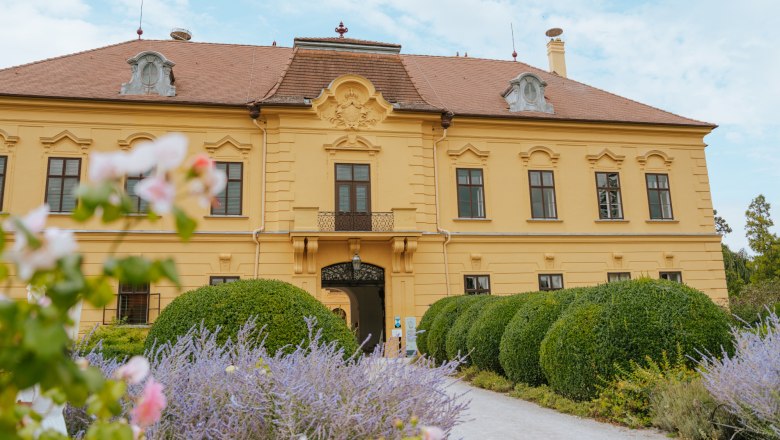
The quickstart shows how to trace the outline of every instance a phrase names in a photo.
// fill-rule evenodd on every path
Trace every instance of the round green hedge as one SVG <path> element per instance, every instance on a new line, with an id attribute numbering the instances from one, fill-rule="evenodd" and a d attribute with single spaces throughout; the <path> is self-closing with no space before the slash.
<path id="1" fill-rule="evenodd" d="M 482 309 L 491 302 L 498 299 L 498 297 L 489 295 L 479 295 L 480 300 L 476 301 L 472 304 L 464 311 L 460 315 L 455 321 L 447 333 L 445 345 L 448 359 L 453 359 L 461 355 L 466 355 L 468 352 L 466 340 L 467 342 L 468 331 L 474 323 Z M 470 363 L 468 356 L 464 360 L 464 364 L 467 365 Z"/>
<path id="2" fill-rule="evenodd" d="M 468 331 L 466 344 L 472 364 L 483 370 L 488 370 L 503 374 L 499 359 L 500 342 L 506 326 L 523 304 L 540 293 L 524 293 L 501 298 L 496 301 L 492 302 L 482 309 L 474 323 Z"/>
<path id="3" fill-rule="evenodd" d="M 431 304 L 421 319 L 417 329 L 417 336 L 416 338 L 417 348 L 420 353 L 430 356 L 430 352 L 427 341 L 431 327 L 435 319 L 444 307 L 449 303 L 460 296 L 451 296 L 449 297 L 445 297 Z"/>
<path id="4" fill-rule="evenodd" d="M 507 377 L 514 382 L 521 382 L 536 386 L 540 385 L 546 382 L 543 372 L 539 363 L 539 352 L 541 343 L 551 326 L 571 303 L 584 289 L 576 288 L 543 293 L 535 295 L 519 308 L 517 312 L 508 324 L 501 339 L 499 357 L 500 364 Z"/>
<path id="5" fill-rule="evenodd" d="M 438 363 L 444 362 L 448 360 L 446 349 L 446 338 L 449 331 L 456 320 L 467 308 L 476 302 L 482 300 L 483 295 L 461 295 L 455 300 L 447 304 L 436 317 L 431 327 L 427 342 L 430 353 L 430 357 Z"/>
<path id="6" fill-rule="evenodd" d="M 322 333 L 322 342 L 337 341 L 347 356 L 354 354 L 358 347 L 356 339 L 344 322 L 306 291 L 288 283 L 276 280 L 257 279 L 253 280 L 244 280 L 212 286 L 206 286 L 184 293 L 173 300 L 161 313 L 151 328 L 145 344 L 147 349 L 155 343 L 175 342 L 177 338 L 202 322 L 212 331 L 220 325 L 219 342 L 224 342 L 229 338 L 235 339 L 235 335 L 250 317 L 256 317 L 258 335 L 265 338 L 265 346 L 271 355 L 284 346 L 290 346 L 285 350 L 290 351 L 308 337 L 305 317 L 317 318 L 317 327 Z"/>
<path id="7" fill-rule="evenodd" d="M 699 356 L 699 351 L 716 353 L 730 347 L 729 316 L 701 292 L 683 284 L 662 280 L 640 279 L 604 284 L 590 289 L 576 300 L 550 329 L 541 344 L 540 361 L 549 384 L 561 394 L 578 399 L 587 399 L 597 396 L 597 386 L 601 380 L 611 380 L 620 368 L 627 368 L 631 360 L 642 362 L 646 356 L 659 360 L 663 352 L 675 353 L 679 344 L 682 354 L 691 357 L 691 365 Z"/>

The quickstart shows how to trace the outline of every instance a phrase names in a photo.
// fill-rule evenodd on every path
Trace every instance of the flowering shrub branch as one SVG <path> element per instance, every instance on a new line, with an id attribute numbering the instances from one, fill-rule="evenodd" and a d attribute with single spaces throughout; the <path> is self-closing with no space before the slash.
<path id="1" fill-rule="evenodd" d="M 44 436 L 48 439 L 66 438 L 65 434 L 41 426 L 42 416 L 19 398 L 21 390 L 33 389 L 57 404 L 68 403 L 85 408 L 93 422 L 85 434 L 87 439 L 107 438 L 130 439 L 142 437 L 145 428 L 155 423 L 166 404 L 163 386 L 153 378 L 147 378 L 141 360 L 131 360 L 118 377 L 104 376 L 101 370 L 84 361 L 75 361 L 68 353 L 72 343 L 65 329 L 73 323 L 67 312 L 82 300 L 97 308 L 106 306 L 115 296 L 109 280 L 135 284 L 152 282 L 165 278 L 179 286 L 179 277 L 172 259 L 150 260 L 138 256 L 120 257 L 114 256 L 119 245 L 136 220 L 132 199 L 124 190 L 122 181 L 128 174 L 149 175 L 138 183 L 135 194 L 150 205 L 149 220 L 173 213 L 178 234 L 184 240 L 189 239 L 197 224 L 177 203 L 177 184 L 187 184 L 188 195 L 196 197 L 202 203 L 215 203 L 215 196 L 224 189 L 226 180 L 224 173 L 216 169 L 213 161 L 204 155 L 197 156 L 183 173 L 178 173 L 187 153 L 187 140 L 182 134 L 170 134 L 135 148 L 132 152 L 91 153 L 88 183 L 80 185 L 76 192 L 78 203 L 71 217 L 82 223 L 96 216 L 106 224 L 125 219 L 123 232 L 112 245 L 101 274 L 90 278 L 83 274 L 81 257 L 73 232 L 45 226 L 49 211 L 45 204 L 22 217 L 12 216 L 0 226 L 0 279 L 8 289 L 13 281 L 6 260 L 15 266 L 15 277 L 35 290 L 45 292 L 45 296 L 36 302 L 11 300 L 0 290 L 0 438 L 31 439 Z M 145 386 L 135 402 L 129 421 L 118 416 L 125 414 L 121 402 L 128 397 L 127 388 L 146 378 Z M 13 234 L 13 245 L 6 250 L 7 234 Z"/>

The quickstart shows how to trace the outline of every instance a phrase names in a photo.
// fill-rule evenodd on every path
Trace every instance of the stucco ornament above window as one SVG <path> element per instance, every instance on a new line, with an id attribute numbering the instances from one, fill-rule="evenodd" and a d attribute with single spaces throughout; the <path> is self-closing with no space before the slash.
<path id="1" fill-rule="evenodd" d="M 160 96 L 176 96 L 176 90 L 172 68 L 175 64 L 160 53 L 153 51 L 144 51 L 126 61 L 131 66 L 132 76 L 129 82 L 122 84 L 120 92 L 121 95 L 151 95 L 156 94 Z"/>
<path id="2" fill-rule="evenodd" d="M 348 74 L 335 79 L 330 85 L 321 92 L 320 96 L 312 101 L 312 106 L 321 118 L 337 128 L 352 130 L 363 130 L 372 128 L 386 118 L 392 111 L 392 105 L 386 101 L 369 80 L 357 75 Z"/>
<path id="3" fill-rule="evenodd" d="M 526 72 L 521 74 L 509 82 L 510 86 L 503 95 L 505 99 L 510 106 L 510 111 L 515 112 L 530 111 L 548 113 L 552 114 L 554 111 L 552 104 L 546 102 L 544 94 L 545 88 L 547 84 L 534 74 Z"/>

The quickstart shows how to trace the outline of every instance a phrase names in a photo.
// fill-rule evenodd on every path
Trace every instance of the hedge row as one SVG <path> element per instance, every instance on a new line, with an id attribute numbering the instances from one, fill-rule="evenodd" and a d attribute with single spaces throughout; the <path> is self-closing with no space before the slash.
<path id="1" fill-rule="evenodd" d="M 728 314 L 701 292 L 681 284 L 663 280 L 640 279 L 590 287 L 548 292 L 527 293 L 492 299 L 470 296 L 450 297 L 433 304 L 421 321 L 431 323 L 426 347 L 420 345 L 421 352 L 440 362 L 455 358 L 460 353 L 469 352 L 471 362 L 479 368 L 505 374 L 512 381 L 536 385 L 547 383 L 560 394 L 576 399 L 589 399 L 596 395 L 598 385 L 611 378 L 632 360 L 640 362 L 647 356 L 658 359 L 663 352 L 672 353 L 680 349 L 692 363 L 704 352 L 717 352 L 730 344 Z"/>
<path id="2" fill-rule="evenodd" d="M 211 330 L 221 327 L 218 337 L 219 343 L 235 337 L 238 331 L 251 316 L 257 321 L 257 338 L 265 338 L 265 346 L 271 355 L 280 349 L 288 352 L 308 338 L 306 317 L 317 318 L 316 327 L 321 333 L 323 342 L 337 342 L 344 350 L 346 356 L 354 355 L 358 347 L 356 339 L 343 320 L 331 312 L 320 302 L 306 291 L 288 283 L 276 280 L 257 279 L 253 280 L 244 280 L 212 286 L 205 286 L 185 293 L 177 297 L 165 308 L 152 326 L 146 340 L 145 349 L 167 342 L 174 342 L 192 327 L 201 323 Z"/>

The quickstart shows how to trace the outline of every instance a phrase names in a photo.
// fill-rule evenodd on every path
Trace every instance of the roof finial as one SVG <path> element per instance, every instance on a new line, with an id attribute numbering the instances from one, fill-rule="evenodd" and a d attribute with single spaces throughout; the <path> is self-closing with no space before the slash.
<path id="1" fill-rule="evenodd" d="M 138 36 L 138 40 L 140 40 L 143 33 L 142 25 L 143 9 L 143 0 L 141 0 L 140 10 L 139 25 L 139 26 L 136 32 Z"/>
<path id="2" fill-rule="evenodd" d="M 335 33 L 336 31 L 339 35 L 339 38 L 344 38 L 344 34 L 348 32 L 348 28 L 344 26 L 343 21 L 340 21 L 339 27 L 335 28 Z"/>
<path id="3" fill-rule="evenodd" d="M 515 43 L 513 29 L 513 23 L 510 22 L 510 26 L 512 37 L 512 43 L 513 49 L 512 56 L 514 61 L 516 62 L 517 54 L 516 50 L 515 49 Z"/>
<path id="4" fill-rule="evenodd" d="M 277 46 L 277 43 L 275 39 L 272 43 L 272 46 L 275 47 Z"/>

